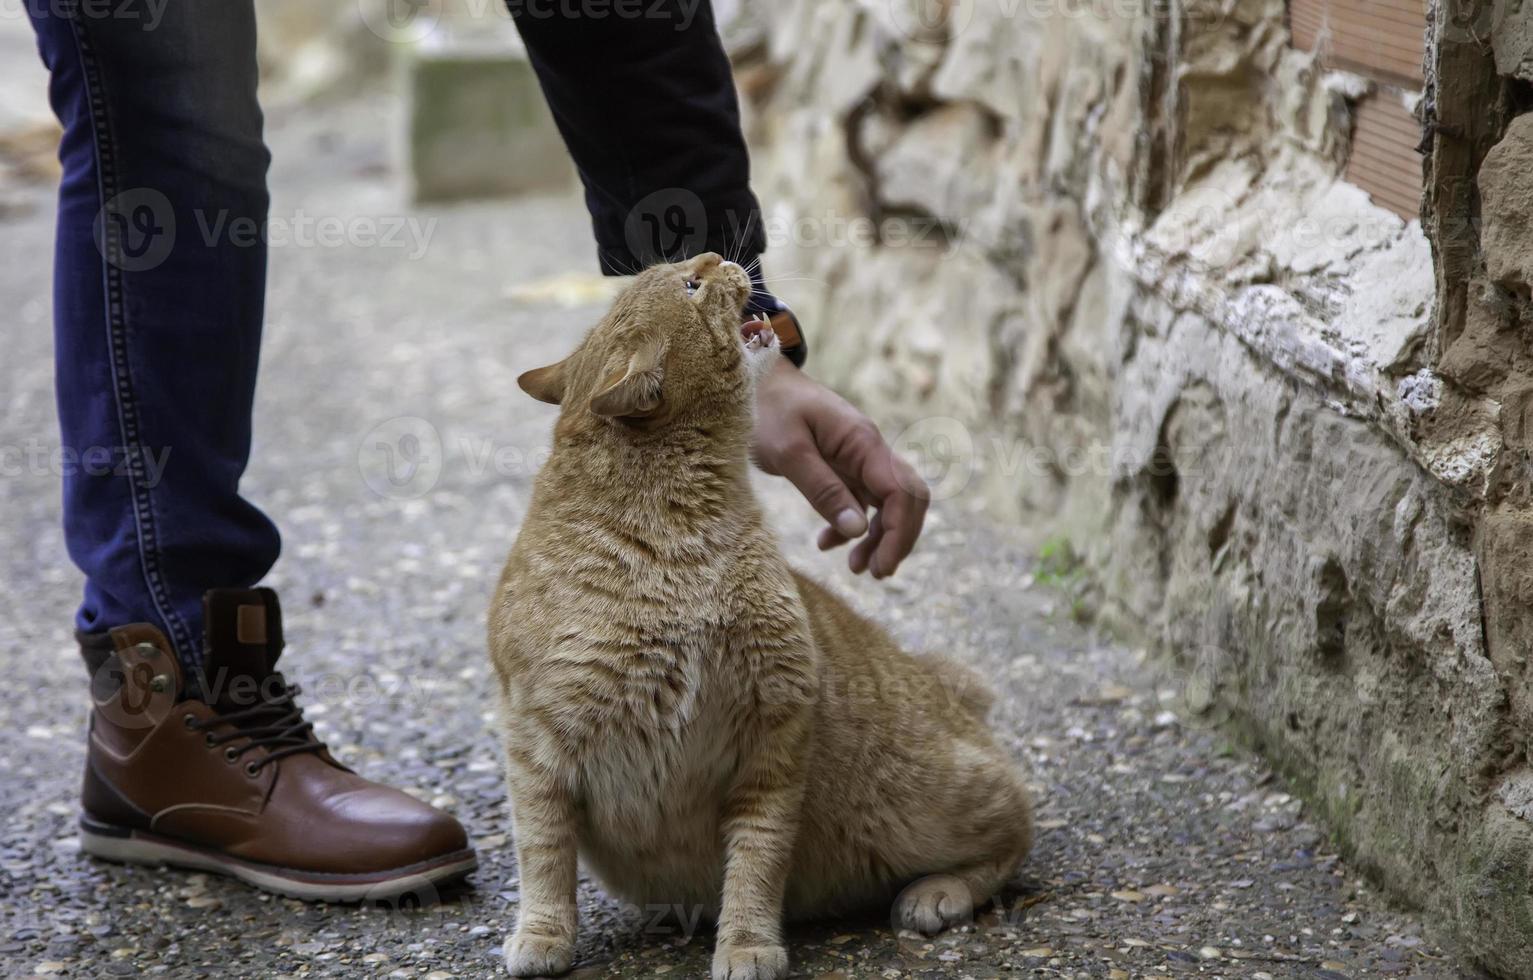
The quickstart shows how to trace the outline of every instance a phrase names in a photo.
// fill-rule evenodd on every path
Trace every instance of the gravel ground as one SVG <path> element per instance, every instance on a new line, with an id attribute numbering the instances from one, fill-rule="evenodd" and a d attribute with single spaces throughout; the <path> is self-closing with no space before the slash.
<path id="1" fill-rule="evenodd" d="M 601 308 L 585 217 L 573 196 L 434 210 L 404 210 L 382 137 L 394 127 L 381 100 L 273 122 L 275 217 L 297 227 L 315 218 L 414 220 L 425 247 L 377 245 L 284 245 L 273 250 L 269 330 L 249 491 L 285 528 L 286 552 L 271 580 L 286 596 L 290 648 L 285 666 L 311 693 L 308 709 L 343 760 L 455 811 L 467 824 L 484 862 L 468 887 L 423 908 L 334 908 L 269 897 L 207 876 L 111 866 L 82 858 L 75 834 L 84 678 L 68 629 L 80 579 L 63 555 L 55 481 L 46 459 L 16 465 L 17 453 L 55 448 L 48 323 L 49 188 L 7 188 L 16 207 L 0 220 L 0 300 L 8 312 L 0 361 L 6 467 L 0 482 L 0 641 L 12 695 L 0 702 L 0 836 L 0 973 L 84 976 L 493 977 L 519 894 L 490 722 L 491 690 L 482 629 L 489 590 L 524 510 L 537 454 L 546 445 L 553 412 L 516 391 L 517 372 L 561 355 Z M 1423 923 L 1370 890 L 1263 763 L 1175 714 L 1178 685 L 1155 664 L 1076 625 L 1018 532 L 988 524 L 960 498 L 936 505 L 920 551 L 891 584 L 855 580 L 811 547 L 812 514 L 784 488 L 764 482 L 790 554 L 916 648 L 939 649 L 976 664 L 1005 691 L 996 721 L 1035 786 L 1040 834 L 1025 874 L 974 927 L 929 941 L 892 934 L 884 920 L 795 928 L 789 943 L 797 977 L 1474 977 L 1423 935 Z M 658 926 L 586 885 L 578 977 L 706 977 L 710 937 Z M 440 440 L 442 467 L 428 493 L 377 482 L 377 446 L 410 433 Z"/>

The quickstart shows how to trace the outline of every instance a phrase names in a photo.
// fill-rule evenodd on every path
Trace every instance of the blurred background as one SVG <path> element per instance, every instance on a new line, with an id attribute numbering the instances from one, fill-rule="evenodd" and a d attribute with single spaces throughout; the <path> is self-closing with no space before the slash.
<path id="1" fill-rule="evenodd" d="M 873 592 L 807 549 L 813 515 L 779 487 L 765 485 L 793 553 L 915 646 L 945 647 L 980 662 L 1005 688 L 1002 722 L 1042 801 L 1038 876 L 1010 898 L 1015 915 L 939 947 L 913 945 L 874 927 L 803 937 L 811 976 L 1477 976 L 1533 977 L 1533 781 L 1528 671 L 1533 355 L 1525 326 L 1533 274 L 1533 7 L 1489 0 L 714 0 L 739 89 L 767 237 L 767 278 L 809 326 L 813 374 L 860 404 L 933 484 L 932 526 L 907 574 Z M 500 0 L 259 0 L 262 95 L 274 154 L 271 292 L 249 493 L 280 520 L 288 546 L 276 572 L 307 667 L 329 690 L 325 735 L 372 775 L 388 774 L 465 817 L 489 861 L 476 896 L 425 921 L 386 910 L 361 918 L 135 871 L 104 871 L 72 857 L 78 672 L 67 629 L 79 584 L 58 532 L 48 286 L 56 129 L 30 28 L 19 4 L 0 4 L 0 400 L 4 405 L 0 633 L 8 668 L 37 674 L 33 696 L 1 705 L 7 803 L 19 821 L 0 847 L 14 895 L 5 945 L 20 972 L 213 974 L 230 948 L 240 975 L 486 975 L 516 891 L 485 715 L 482 603 L 520 518 L 551 417 L 515 391 L 516 373 L 561 356 L 621 284 L 599 276 L 576 177 Z M 586 885 L 588 975 L 654 976 L 704 963 L 686 937 L 646 935 Z M 390 482 L 375 447 L 411 447 L 422 464 L 409 484 Z"/>

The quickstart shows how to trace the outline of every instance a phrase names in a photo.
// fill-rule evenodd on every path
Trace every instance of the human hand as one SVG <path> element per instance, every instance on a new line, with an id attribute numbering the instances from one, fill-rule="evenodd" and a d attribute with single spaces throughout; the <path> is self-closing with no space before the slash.
<path id="1" fill-rule="evenodd" d="M 870 570 L 875 579 L 892 575 L 912 549 L 921 532 L 929 500 L 929 489 L 911 465 L 896 455 L 866 415 L 783 359 L 759 383 L 757 422 L 752 449 L 758 466 L 769 474 L 787 477 L 830 526 L 820 532 L 817 545 L 825 551 L 859 538 L 848 556 L 848 566 L 855 575 Z M 870 521 L 866 514 L 867 506 L 875 509 Z"/>

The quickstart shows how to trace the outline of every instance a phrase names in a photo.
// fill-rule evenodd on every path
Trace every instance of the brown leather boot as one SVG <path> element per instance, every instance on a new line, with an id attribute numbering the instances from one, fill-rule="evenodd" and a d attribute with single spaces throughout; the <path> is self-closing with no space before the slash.
<path id="1" fill-rule="evenodd" d="M 281 615 L 275 592 L 260 590 L 216 590 L 205 597 L 206 647 L 202 677 L 185 678 L 162 633 L 144 623 L 114 629 L 105 637 L 81 637 L 93 673 L 90 729 L 83 797 L 81 845 L 84 852 L 112 860 L 188 867 L 231 875 L 263 889 L 298 898 L 333 901 L 387 900 L 410 893 L 427 897 L 476 868 L 476 858 L 458 821 L 405 793 L 368 781 L 335 761 L 293 700 L 298 691 L 273 669 L 282 647 Z"/>

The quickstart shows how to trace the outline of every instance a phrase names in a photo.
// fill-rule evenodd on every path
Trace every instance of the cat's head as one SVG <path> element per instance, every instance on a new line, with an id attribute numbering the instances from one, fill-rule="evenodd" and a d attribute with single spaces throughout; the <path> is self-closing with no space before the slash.
<path id="1" fill-rule="evenodd" d="M 755 385 L 779 356 L 779 342 L 764 321 L 746 319 L 743 310 L 752 288 L 748 275 L 737 263 L 724 261 L 714 252 L 681 262 L 648 268 L 617 298 L 612 309 L 566 360 L 521 374 L 517 383 L 534 398 L 562 406 L 561 418 L 619 427 L 619 431 L 654 432 L 677 423 L 750 425 Z"/>

